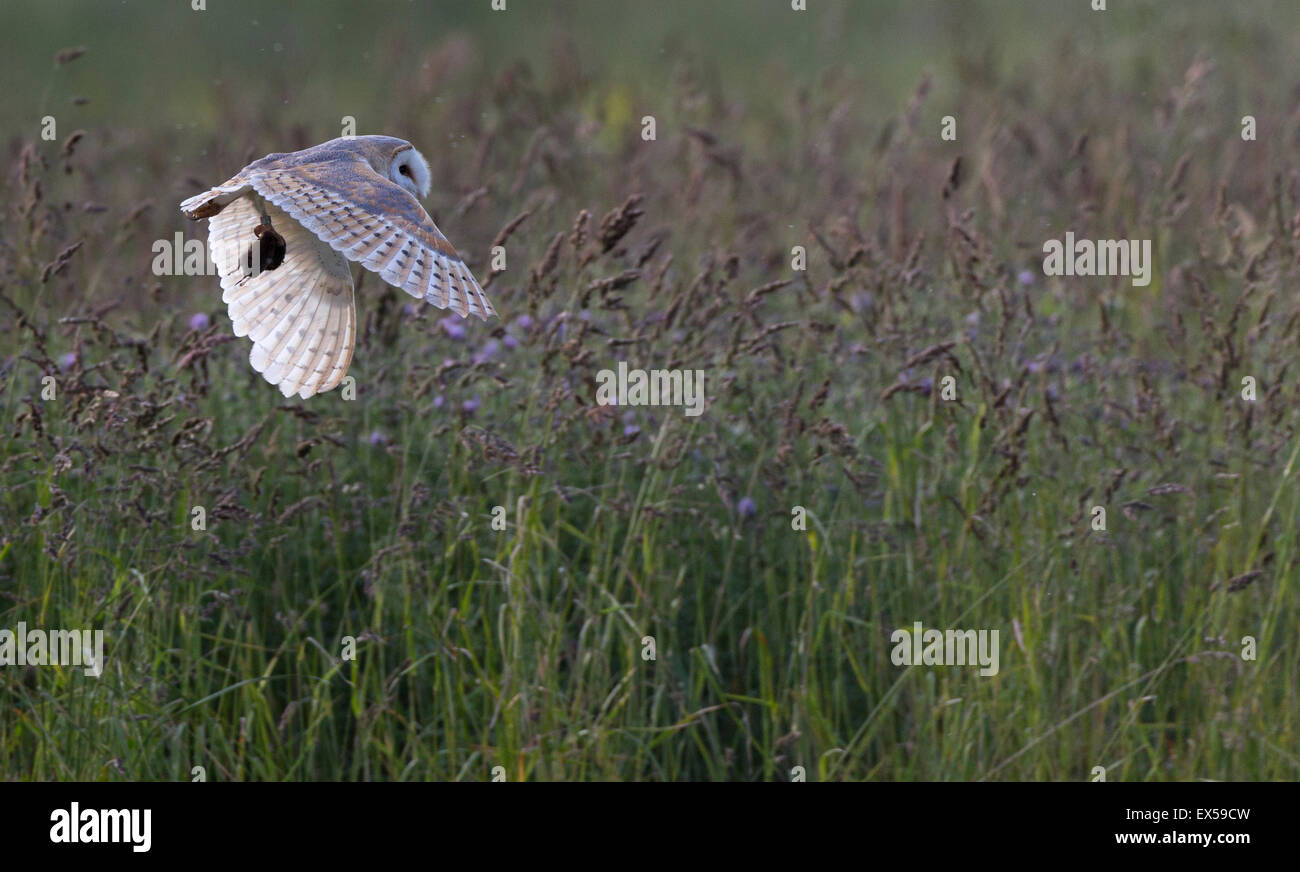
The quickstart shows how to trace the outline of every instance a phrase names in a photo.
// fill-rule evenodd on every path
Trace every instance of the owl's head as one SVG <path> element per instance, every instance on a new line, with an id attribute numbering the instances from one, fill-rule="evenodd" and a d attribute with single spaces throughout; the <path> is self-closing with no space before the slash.
<path id="1" fill-rule="evenodd" d="M 427 197 L 431 183 L 431 173 L 427 162 L 417 149 L 408 143 L 404 143 L 395 148 L 391 156 L 388 175 L 391 180 L 409 191 L 418 198 Z"/>

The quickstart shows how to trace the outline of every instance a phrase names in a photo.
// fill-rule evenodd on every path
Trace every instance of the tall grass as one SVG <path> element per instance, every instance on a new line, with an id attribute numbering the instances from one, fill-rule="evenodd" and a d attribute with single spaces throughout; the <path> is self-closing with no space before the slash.
<path id="1" fill-rule="evenodd" d="M 498 57 L 484 86 L 462 84 L 486 46 L 463 34 L 429 46 L 397 46 L 393 64 L 428 70 L 393 90 L 378 129 L 413 140 L 434 163 L 430 211 L 486 281 L 490 244 L 505 245 L 509 265 L 486 288 L 503 317 L 484 327 L 417 304 L 358 269 L 357 395 L 285 401 L 247 365 L 247 342 L 231 336 L 215 277 L 154 276 L 152 242 L 206 230 L 183 222 L 174 204 L 267 151 L 296 149 L 337 135 L 333 118 L 307 127 L 278 120 L 276 90 L 242 80 L 217 129 L 154 129 L 147 138 L 106 127 L 11 139 L 0 262 L 0 626 L 97 627 L 108 637 L 105 675 L 53 667 L 0 669 L 0 772 L 8 779 L 192 779 L 433 779 L 790 780 L 987 779 L 1144 780 L 1297 778 L 1298 725 L 1296 416 L 1294 279 L 1300 207 L 1296 119 L 1282 104 L 1282 42 L 1148 49 L 1116 71 L 1100 53 L 1001 69 L 962 53 L 959 75 L 924 79 L 925 58 L 893 105 L 863 100 L 869 66 L 828 66 L 816 88 L 759 66 L 741 101 L 702 53 L 674 50 L 646 81 L 612 76 L 559 41 L 542 67 Z M 1069 230 L 1087 238 L 1152 238 L 1155 280 L 1045 278 L 1041 244 Z M 704 370 L 708 411 L 596 406 L 595 373 L 618 363 Z M 1001 671 L 894 666 L 890 633 L 913 625 L 999 630 Z M 1243 114 L 1259 116 L 1258 141 L 1239 139 Z M 958 142 L 936 135 L 946 114 L 958 116 Z M 645 114 L 657 118 L 657 140 L 640 138 Z M 794 245 L 806 248 L 807 271 L 791 270 Z"/>

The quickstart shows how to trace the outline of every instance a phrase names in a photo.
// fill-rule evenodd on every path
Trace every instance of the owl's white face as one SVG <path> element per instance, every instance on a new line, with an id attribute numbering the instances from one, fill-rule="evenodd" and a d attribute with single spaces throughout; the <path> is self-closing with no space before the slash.
<path id="1" fill-rule="evenodd" d="M 431 183 L 431 173 L 425 158 L 413 147 L 404 147 L 393 156 L 389 169 L 389 179 L 406 189 L 418 198 L 427 196 Z"/>

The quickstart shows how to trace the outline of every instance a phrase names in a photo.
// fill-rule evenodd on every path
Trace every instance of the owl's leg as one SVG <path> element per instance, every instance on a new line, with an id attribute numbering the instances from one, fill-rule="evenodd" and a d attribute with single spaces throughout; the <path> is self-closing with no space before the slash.
<path id="1" fill-rule="evenodd" d="M 260 223 L 252 230 L 258 241 L 255 247 L 251 244 L 245 259 L 245 273 L 253 277 L 263 271 L 274 270 L 282 264 L 287 252 L 287 246 L 283 236 L 274 230 L 268 208 L 261 197 L 254 193 L 253 200 L 260 217 Z"/>

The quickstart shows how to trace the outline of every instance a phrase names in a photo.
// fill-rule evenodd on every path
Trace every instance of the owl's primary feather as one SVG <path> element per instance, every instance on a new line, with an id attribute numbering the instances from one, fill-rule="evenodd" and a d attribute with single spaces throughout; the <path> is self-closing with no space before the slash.
<path id="1" fill-rule="evenodd" d="M 251 164 L 230 180 L 180 204 L 184 214 L 194 219 L 209 218 L 211 247 L 236 333 L 254 339 L 250 363 L 287 396 L 296 393 L 305 398 L 336 386 L 347 371 L 355 341 L 355 317 L 349 259 L 360 263 L 391 284 L 434 305 L 485 319 L 496 313 L 466 265 L 414 196 L 428 191 L 428 166 L 409 143 L 392 137 L 368 136 L 338 139 L 292 154 L 272 154 Z M 258 247 L 284 239 L 284 260 L 278 261 L 278 248 Z M 263 240 L 256 234 L 274 230 Z"/>

